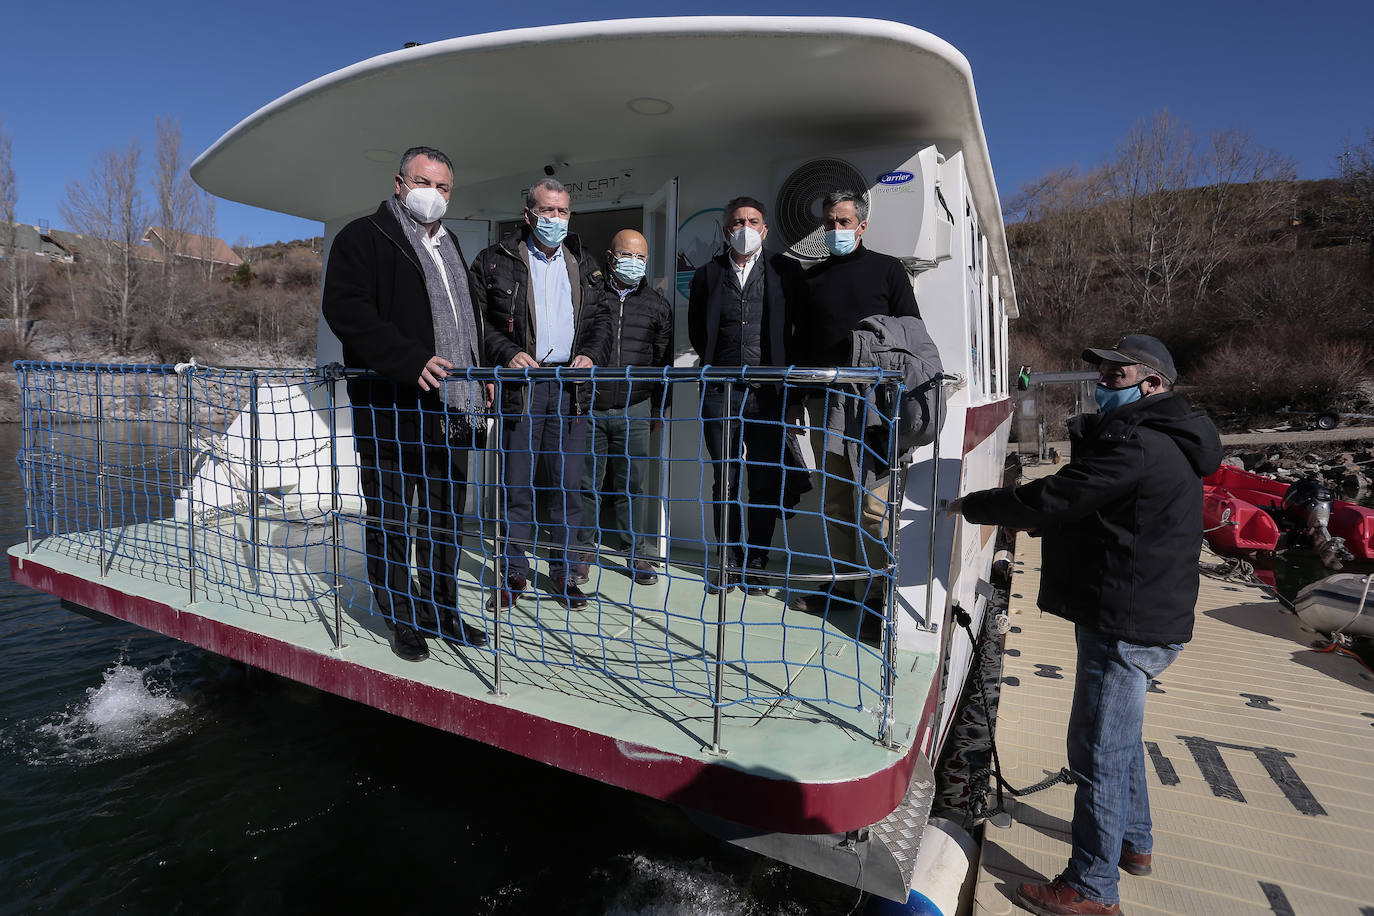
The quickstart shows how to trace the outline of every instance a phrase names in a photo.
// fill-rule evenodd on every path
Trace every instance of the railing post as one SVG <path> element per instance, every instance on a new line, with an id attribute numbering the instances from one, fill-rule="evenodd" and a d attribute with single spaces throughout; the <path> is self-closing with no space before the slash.
<path id="1" fill-rule="evenodd" d="M 99 530 L 99 562 L 100 578 L 105 578 L 107 557 L 106 529 L 107 525 L 106 482 L 105 466 L 106 460 L 104 410 L 103 400 L 102 371 L 98 368 L 95 372 L 95 418 L 96 424 L 95 437 L 96 488 L 97 510 L 97 526 Z"/>
<path id="2" fill-rule="evenodd" d="M 934 393 L 933 420 L 935 431 L 933 446 L 929 516 L 927 557 L 928 563 L 926 585 L 924 630 L 933 631 L 936 627 L 933 618 L 933 600 L 936 540 L 936 529 L 938 518 L 940 448 L 944 375 L 937 375 L 933 381 L 936 387 Z"/>
<path id="3" fill-rule="evenodd" d="M 31 422 L 32 418 L 33 406 L 29 391 L 29 371 L 21 366 L 17 372 L 20 384 L 21 414 L 21 473 L 25 495 L 25 515 L 26 553 L 32 554 L 37 511 L 32 489 L 34 485 L 32 440 L 33 434 Z"/>
<path id="4" fill-rule="evenodd" d="M 254 584 L 258 585 L 260 581 L 259 542 L 259 518 L 261 506 L 260 493 L 260 423 L 258 397 L 259 389 L 259 377 L 257 369 L 250 372 L 250 405 L 249 484 L 248 505 L 249 515 L 250 563 Z"/>
<path id="5" fill-rule="evenodd" d="M 486 476 L 487 489 L 490 496 L 490 516 L 493 526 L 493 557 L 492 566 L 494 589 L 492 599 L 493 612 L 490 643 L 493 651 L 493 686 L 489 693 L 495 696 L 505 696 L 502 677 L 501 616 L 502 607 L 501 594 L 506 585 L 505 546 L 501 536 L 504 516 L 499 503 L 503 492 L 504 451 L 498 438 L 495 448 L 488 440 L 485 447 L 484 463 L 486 470 L 491 476 Z M 500 384 L 498 380 L 494 400 L 496 417 L 489 434 L 499 437 L 501 433 L 500 397 Z"/>
<path id="6" fill-rule="evenodd" d="M 336 387 L 339 381 L 331 375 L 327 379 L 330 448 L 331 488 L 330 502 L 331 512 L 331 564 L 333 571 L 334 649 L 338 651 L 344 648 L 342 633 L 342 589 L 346 571 L 343 564 L 342 555 L 340 513 L 340 469 L 338 457 L 337 424 L 337 406 Z"/>
<path id="7" fill-rule="evenodd" d="M 887 516 L 888 526 L 887 537 L 890 560 L 886 573 L 885 594 L 885 614 L 882 622 L 881 653 L 883 661 L 881 674 L 882 710 L 879 739 L 883 746 L 894 749 L 897 745 L 894 733 L 895 710 L 893 706 L 896 672 L 896 642 L 895 638 L 897 557 L 898 545 L 898 522 L 901 497 L 899 479 L 898 419 L 900 415 L 900 386 L 896 381 L 887 383 L 891 394 L 887 401 L 891 406 L 891 415 L 884 418 L 888 425 L 888 457 Z"/>
<path id="8" fill-rule="evenodd" d="M 195 514 L 193 460 L 192 456 L 194 416 L 192 387 L 193 369 L 188 367 L 182 375 L 183 453 L 183 471 L 187 509 L 188 605 L 196 602 Z"/>
<path id="9" fill-rule="evenodd" d="M 731 489 L 731 462 L 728 447 L 730 443 L 730 421 L 733 414 L 733 382 L 727 381 L 724 388 L 724 418 L 721 424 L 721 460 L 717 469 L 724 472 L 721 482 L 720 527 L 718 534 L 718 575 L 717 588 L 718 610 L 713 702 L 712 754 L 721 754 L 723 675 L 723 657 L 725 650 L 725 630 L 727 597 L 728 553 L 731 534 L 730 515 Z M 741 468 L 741 489 L 744 484 Z"/>

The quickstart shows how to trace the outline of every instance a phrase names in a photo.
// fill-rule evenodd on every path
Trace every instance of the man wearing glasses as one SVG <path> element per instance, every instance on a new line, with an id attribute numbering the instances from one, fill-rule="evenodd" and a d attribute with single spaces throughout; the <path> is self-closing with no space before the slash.
<path id="1" fill-rule="evenodd" d="M 602 273 L 594 258 L 567 229 L 571 213 L 569 193 L 560 182 L 546 177 L 535 184 L 527 195 L 523 226 L 479 254 L 472 268 L 474 295 L 485 322 L 485 353 L 492 364 L 512 368 L 589 368 L 606 363 L 611 337 L 611 320 L 604 296 Z M 526 551 L 536 540 L 535 505 L 538 492 L 549 506 L 546 524 L 552 534 L 549 570 L 554 600 L 570 610 L 586 609 L 587 599 L 570 576 L 568 551 L 581 521 L 581 487 L 592 385 L 551 380 L 528 383 L 503 383 L 500 397 L 504 467 L 499 514 L 506 519 L 504 579 L 488 606 L 492 612 L 510 607 L 527 588 L 532 568 Z"/>
<path id="2" fill-rule="evenodd" d="M 329 254 L 322 300 L 322 314 L 342 344 L 345 365 L 372 370 L 384 378 L 353 378 L 348 383 L 363 492 L 368 516 L 365 532 L 366 569 L 375 605 L 393 627 L 394 651 L 405 660 L 427 659 L 426 630 L 463 644 L 484 646 L 486 633 L 462 622 L 455 608 L 458 549 L 471 448 L 480 443 L 480 418 L 491 398 L 487 387 L 461 378 L 463 369 L 480 365 L 482 342 L 463 255 L 455 238 L 440 224 L 450 197 L 453 174 L 450 159 L 436 148 L 416 147 L 404 152 L 393 193 L 372 215 L 352 221 L 339 232 Z M 418 577 L 411 578 L 410 509 L 418 503 L 414 548 Z"/>
<path id="3" fill-rule="evenodd" d="M 589 556 L 603 540 L 599 508 L 606 505 L 613 526 L 604 533 L 612 533 L 630 549 L 634 581 L 640 585 L 654 585 L 659 580 L 648 557 L 655 554 L 648 534 L 652 501 L 643 497 L 653 434 L 660 431 L 669 389 L 665 383 L 631 383 L 624 381 L 603 381 L 596 383 L 592 414 L 593 428 L 591 456 L 584 469 L 582 527 L 579 534 L 580 562 L 574 566 L 574 578 L 586 583 Z M 630 228 L 617 232 L 606 255 L 607 271 L 604 291 L 610 306 L 612 350 L 608 366 L 665 368 L 671 365 L 674 335 L 671 305 L 647 280 L 648 243 L 642 234 Z M 604 486 L 609 471 L 611 483 Z"/>

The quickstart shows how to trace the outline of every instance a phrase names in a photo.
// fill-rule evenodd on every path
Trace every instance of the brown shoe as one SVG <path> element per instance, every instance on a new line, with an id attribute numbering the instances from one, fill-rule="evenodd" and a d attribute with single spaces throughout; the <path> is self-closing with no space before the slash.
<path id="1" fill-rule="evenodd" d="M 652 564 L 646 560 L 637 559 L 633 561 L 634 576 L 633 577 L 636 584 L 647 586 L 658 584 L 658 576 L 653 570 Z"/>
<path id="2" fill-rule="evenodd" d="M 571 579 L 564 579 L 561 584 L 557 584 L 551 593 L 553 600 L 561 606 L 571 610 L 585 610 L 588 606 L 587 597 Z"/>
<path id="3" fill-rule="evenodd" d="M 496 590 L 496 594 L 486 602 L 486 608 L 488 612 L 494 612 L 498 610 L 504 610 L 513 606 L 527 588 L 527 581 L 524 577 L 516 575 L 509 575 L 506 579 L 505 586 Z"/>
<path id="4" fill-rule="evenodd" d="M 1148 853 L 1143 854 L 1135 852 L 1128 847 L 1124 846 L 1119 861 L 1119 867 L 1131 875 L 1140 876 L 1149 876 L 1152 872 L 1152 855 Z"/>
<path id="5" fill-rule="evenodd" d="M 1078 914 L 1090 914 L 1094 916 L 1118 916 L 1121 912 L 1119 904 L 1105 904 L 1086 898 L 1060 876 L 1047 884 L 1023 883 L 1017 890 L 1015 902 L 1025 909 L 1040 916 L 1074 916 Z"/>

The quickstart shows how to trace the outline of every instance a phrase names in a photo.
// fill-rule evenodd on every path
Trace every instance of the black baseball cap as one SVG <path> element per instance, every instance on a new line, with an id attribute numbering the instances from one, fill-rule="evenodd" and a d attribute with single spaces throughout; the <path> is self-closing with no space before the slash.
<path id="1" fill-rule="evenodd" d="M 1082 358 L 1092 364 L 1107 362 L 1125 365 L 1140 364 L 1160 375 L 1172 385 L 1177 379 L 1177 373 L 1172 356 L 1162 342 L 1153 336 L 1141 334 L 1132 334 L 1124 337 L 1111 349 L 1088 348 L 1083 351 Z"/>

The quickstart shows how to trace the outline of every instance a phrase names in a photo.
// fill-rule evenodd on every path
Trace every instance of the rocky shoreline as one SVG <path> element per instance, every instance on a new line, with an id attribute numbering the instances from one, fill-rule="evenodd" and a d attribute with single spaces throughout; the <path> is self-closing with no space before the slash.
<path id="1" fill-rule="evenodd" d="M 1295 445 L 1276 445 L 1261 449 L 1249 446 L 1227 449 L 1226 462 L 1288 483 L 1314 476 L 1338 498 L 1363 503 L 1370 495 L 1371 479 L 1374 475 L 1374 452 L 1366 443 L 1333 442 L 1330 449 L 1312 451 L 1309 444 Z"/>

